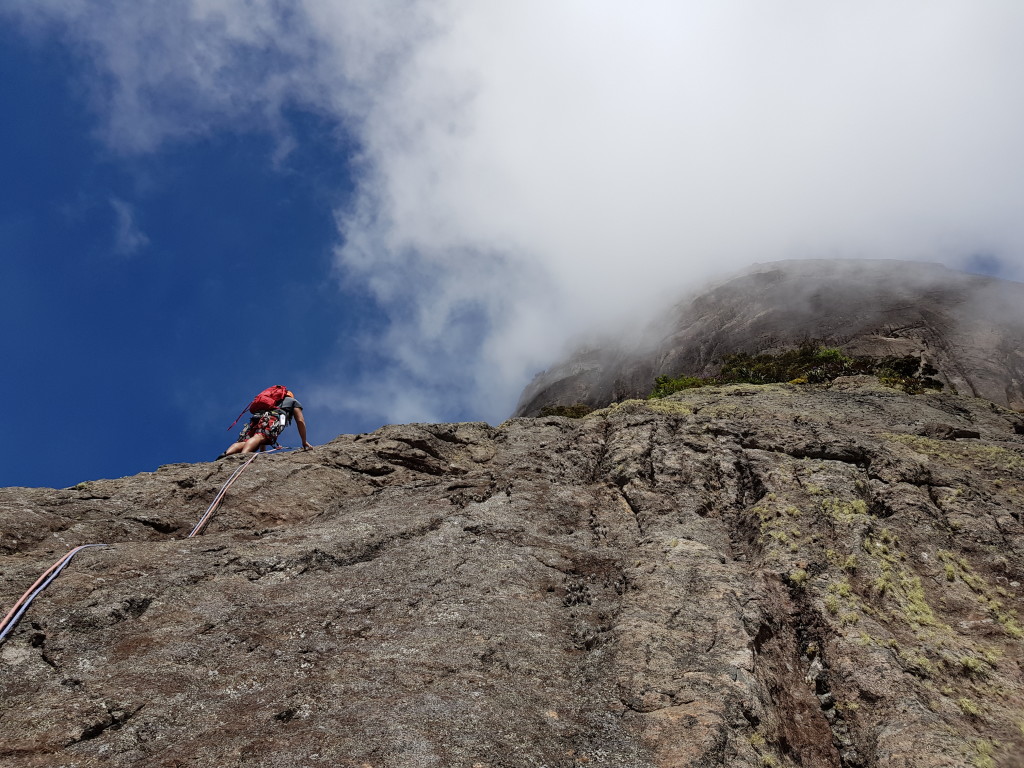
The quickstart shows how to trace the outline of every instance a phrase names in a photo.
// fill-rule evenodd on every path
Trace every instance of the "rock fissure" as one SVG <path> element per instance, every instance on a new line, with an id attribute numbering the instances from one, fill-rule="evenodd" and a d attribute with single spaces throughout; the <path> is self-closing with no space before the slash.
<path id="1" fill-rule="evenodd" d="M 119 729 L 146 706 L 140 705 L 133 710 L 129 711 L 118 709 L 107 709 L 105 717 L 83 730 L 79 737 L 67 743 L 66 746 L 70 746 L 102 736 L 106 731 Z"/>
<path id="2" fill-rule="evenodd" d="M 42 629 L 40 625 L 33 623 L 33 629 L 36 630 L 32 635 L 30 639 L 31 646 L 39 650 L 40 659 L 55 671 L 60 671 L 60 666 L 51 656 L 48 652 L 46 646 L 47 634 Z"/>
<path id="3" fill-rule="evenodd" d="M 161 521 L 162 520 L 134 517 L 130 519 L 163 534 L 171 534 L 181 530 L 181 526 L 177 524 Z"/>
<path id="4" fill-rule="evenodd" d="M 863 447 L 855 445 L 831 444 L 815 442 L 793 445 L 785 445 L 762 439 L 758 436 L 740 436 L 739 441 L 740 446 L 745 449 L 758 450 L 784 454 L 796 459 L 812 459 L 824 461 L 833 461 L 851 464 L 864 471 L 869 471 L 871 463 L 871 456 L 869 451 Z"/>

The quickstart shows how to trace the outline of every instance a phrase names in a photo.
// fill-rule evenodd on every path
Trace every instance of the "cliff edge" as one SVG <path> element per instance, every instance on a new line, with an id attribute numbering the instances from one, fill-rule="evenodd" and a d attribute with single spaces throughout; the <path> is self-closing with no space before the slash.
<path id="1" fill-rule="evenodd" d="M 657 401 L 628 401 L 578 420 L 518 418 L 496 427 L 477 423 L 391 426 L 369 435 L 343 436 L 309 453 L 261 456 L 238 478 L 202 537 L 183 538 L 242 459 L 164 467 L 154 473 L 60 489 L 0 489 L 0 604 L 6 608 L 58 557 L 75 545 L 93 543 L 36 600 L 0 649 L 0 762 L 13 768 L 112 766 L 588 767 L 771 766 L 836 767 L 1021 766 L 1024 752 L 1024 628 L 1020 616 L 1024 578 L 1024 420 L 989 401 L 933 391 L 911 396 L 868 377 L 850 377 L 825 387 L 790 385 L 703 387 Z"/>

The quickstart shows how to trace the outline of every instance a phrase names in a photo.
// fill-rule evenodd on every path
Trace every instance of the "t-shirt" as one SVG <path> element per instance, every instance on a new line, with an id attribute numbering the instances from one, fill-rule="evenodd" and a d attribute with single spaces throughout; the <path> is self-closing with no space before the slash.
<path id="1" fill-rule="evenodd" d="M 285 411 L 286 417 L 286 425 L 291 423 L 294 408 L 302 409 L 302 405 L 294 397 L 286 396 L 276 407 L 276 409 Z"/>

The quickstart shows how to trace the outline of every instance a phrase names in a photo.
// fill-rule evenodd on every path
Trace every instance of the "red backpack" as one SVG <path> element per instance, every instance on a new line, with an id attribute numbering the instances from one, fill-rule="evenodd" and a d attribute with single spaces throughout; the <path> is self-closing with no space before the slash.
<path id="1" fill-rule="evenodd" d="M 254 414 L 264 412 L 274 408 L 288 395 L 288 388 L 282 385 L 277 385 L 266 389 L 257 395 L 249 405 L 248 410 Z"/>
<path id="2" fill-rule="evenodd" d="M 288 394 L 288 388 L 282 385 L 275 385 L 264 390 L 257 395 L 228 428 L 229 431 L 247 410 L 252 414 L 262 413 L 274 409 Z"/>

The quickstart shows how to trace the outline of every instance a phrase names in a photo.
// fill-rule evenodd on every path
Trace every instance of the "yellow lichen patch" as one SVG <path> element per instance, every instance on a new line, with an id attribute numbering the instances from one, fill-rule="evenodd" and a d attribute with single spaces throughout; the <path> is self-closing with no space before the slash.
<path id="1" fill-rule="evenodd" d="M 785 531 L 779 530 L 767 530 L 767 536 L 772 539 L 782 544 L 786 544 L 789 540 L 787 535 Z"/>
<path id="2" fill-rule="evenodd" d="M 819 505 L 821 510 L 840 523 L 850 524 L 869 519 L 867 503 L 860 499 L 845 501 L 837 498 L 831 497 L 820 501 Z"/>
<path id="3" fill-rule="evenodd" d="M 967 560 L 945 550 L 939 550 L 937 554 L 943 565 L 947 581 L 953 582 L 960 580 L 970 589 L 980 604 L 1000 625 L 1006 634 L 1017 640 L 1024 639 L 1024 629 L 1020 625 L 1016 611 L 1006 608 L 1004 602 L 1000 597 L 999 589 L 991 586 L 978 574 L 972 570 Z"/>
<path id="4" fill-rule="evenodd" d="M 829 548 L 825 553 L 826 558 L 831 565 L 848 573 L 852 574 L 856 572 L 858 560 L 856 554 L 849 554 L 844 556 L 833 549 Z"/>
<path id="5" fill-rule="evenodd" d="M 706 415 L 713 418 L 727 416 L 736 416 L 742 413 L 740 407 L 735 405 L 718 403 L 708 406 L 701 410 L 702 415 Z M 746 413 L 752 413 L 748 411 Z"/>
<path id="6" fill-rule="evenodd" d="M 850 626 L 858 623 L 863 607 L 855 594 L 849 581 L 845 579 L 839 581 L 832 581 L 827 588 L 827 594 L 824 601 L 825 608 L 829 613 L 837 616 L 842 626 Z"/>
<path id="7" fill-rule="evenodd" d="M 844 598 L 855 600 L 854 593 L 849 581 L 844 580 L 830 584 L 828 590 L 829 592 Z"/>
<path id="8" fill-rule="evenodd" d="M 661 399 L 657 400 L 645 401 L 646 410 L 661 414 L 679 416 L 691 415 L 693 412 L 691 408 L 677 401 Z"/>
<path id="9" fill-rule="evenodd" d="M 621 402 L 613 403 L 606 407 L 595 410 L 588 414 L 583 418 L 605 418 L 617 414 L 631 414 L 654 413 L 664 415 L 683 416 L 693 414 L 692 408 L 677 400 L 660 399 L 653 400 L 627 399 Z"/>
<path id="10" fill-rule="evenodd" d="M 948 461 L 970 464 L 977 467 L 997 471 L 1019 471 L 1024 469 L 1024 457 L 1018 452 L 998 446 L 986 445 L 974 442 L 958 442 L 938 440 L 915 435 L 891 434 L 885 436 L 891 440 L 904 444 L 918 452 Z"/>
<path id="11" fill-rule="evenodd" d="M 899 654 L 907 667 L 908 671 L 921 677 L 930 678 L 935 676 L 936 672 L 936 666 L 925 654 L 917 651 L 909 650 Z"/>
<path id="12" fill-rule="evenodd" d="M 791 584 L 797 587 L 803 587 L 810 577 L 806 570 L 799 568 L 789 572 L 788 577 Z"/>
<path id="13" fill-rule="evenodd" d="M 993 757 L 993 753 L 995 749 L 995 744 L 988 740 L 980 740 L 975 743 L 974 748 L 975 753 L 972 762 L 975 768 L 995 768 L 996 763 Z"/>
<path id="14" fill-rule="evenodd" d="M 998 663 L 1003 657 L 1003 652 L 996 648 L 983 648 L 978 651 L 981 653 L 983 659 L 992 667 L 996 667 Z"/>
<path id="15" fill-rule="evenodd" d="M 768 558 L 782 562 L 787 556 L 799 554 L 801 550 L 801 544 L 806 535 L 804 531 L 795 524 L 800 514 L 799 509 L 779 499 L 773 494 L 768 494 L 751 511 L 757 515 L 760 533 L 759 543 L 766 547 Z"/>
<path id="16" fill-rule="evenodd" d="M 980 706 L 975 702 L 969 698 L 965 697 L 961 697 L 957 701 L 958 706 L 964 714 L 970 717 L 980 717 L 982 713 Z"/>
<path id="17" fill-rule="evenodd" d="M 597 409 L 584 418 L 601 417 L 607 417 L 617 413 L 636 413 L 642 410 L 646 401 L 634 399 L 610 404 L 607 408 Z"/>
<path id="18" fill-rule="evenodd" d="M 897 538 L 887 529 L 883 529 L 877 536 L 869 535 L 864 538 L 863 550 L 870 559 L 873 570 L 877 569 L 878 575 L 873 582 L 873 586 L 880 596 L 887 596 L 897 607 L 895 615 L 899 616 L 915 631 L 925 627 L 939 627 L 949 629 L 937 619 L 934 612 L 927 599 L 919 577 L 911 573 L 903 564 L 904 559 L 899 551 Z"/>
<path id="19" fill-rule="evenodd" d="M 908 577 L 902 572 L 904 590 L 906 596 L 905 613 L 910 622 L 919 626 L 933 626 L 938 623 L 934 613 L 927 601 L 921 583 L 920 578 L 916 576 Z"/>
<path id="20" fill-rule="evenodd" d="M 961 658 L 958 661 L 960 668 L 965 674 L 975 677 L 984 677 L 988 675 L 990 670 L 988 664 L 983 660 L 977 657 L 968 655 Z"/>

